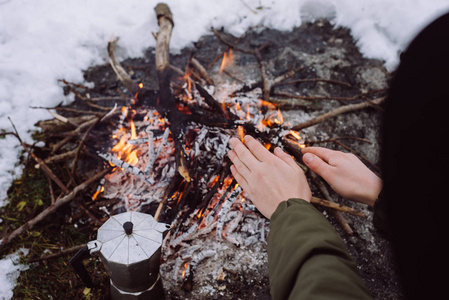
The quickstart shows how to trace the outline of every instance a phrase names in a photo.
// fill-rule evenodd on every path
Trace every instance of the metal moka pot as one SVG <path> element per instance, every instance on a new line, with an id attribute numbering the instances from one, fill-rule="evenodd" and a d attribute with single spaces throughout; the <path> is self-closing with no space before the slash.
<path id="1" fill-rule="evenodd" d="M 110 278 L 111 292 L 111 299 L 165 299 L 159 272 L 161 252 L 161 246 L 164 235 L 171 226 L 158 222 L 150 215 L 137 212 L 127 212 L 110 217 L 98 230 L 97 240 L 88 242 L 86 247 L 78 252 L 71 260 L 71 264 L 88 288 L 93 285 L 89 275 L 81 261 L 90 254 L 98 254 Z"/>

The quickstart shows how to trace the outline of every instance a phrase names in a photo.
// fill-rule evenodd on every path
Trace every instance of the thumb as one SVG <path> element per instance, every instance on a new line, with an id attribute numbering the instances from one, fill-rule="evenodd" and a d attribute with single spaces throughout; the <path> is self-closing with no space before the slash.
<path id="1" fill-rule="evenodd" d="M 319 175 L 324 179 L 325 179 L 329 176 L 332 169 L 332 167 L 325 162 L 319 157 L 311 153 L 305 153 L 303 156 L 303 161 L 306 165 L 308 167 L 314 172 Z"/>

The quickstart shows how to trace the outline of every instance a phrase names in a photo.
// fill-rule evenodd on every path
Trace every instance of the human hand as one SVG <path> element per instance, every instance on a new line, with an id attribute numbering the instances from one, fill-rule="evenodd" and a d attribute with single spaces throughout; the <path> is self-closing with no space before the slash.
<path id="1" fill-rule="evenodd" d="M 330 185 L 333 190 L 346 199 L 361 202 L 373 206 L 382 189 L 382 180 L 370 170 L 353 154 L 341 152 L 319 147 L 307 147 L 302 150 L 304 163 L 313 171 L 320 176 Z"/>
<path id="2" fill-rule="evenodd" d="M 265 217 L 270 218 L 273 213 L 281 202 L 293 198 L 300 198 L 309 202 L 311 198 L 311 191 L 303 171 L 297 164 L 293 158 L 278 147 L 274 151 L 274 155 L 270 152 L 260 143 L 251 136 L 245 136 L 244 141 L 244 145 L 238 138 L 232 138 L 229 143 L 233 149 L 229 151 L 228 155 L 232 162 L 231 171 L 234 177 L 241 187 L 244 189 L 258 209 Z"/>

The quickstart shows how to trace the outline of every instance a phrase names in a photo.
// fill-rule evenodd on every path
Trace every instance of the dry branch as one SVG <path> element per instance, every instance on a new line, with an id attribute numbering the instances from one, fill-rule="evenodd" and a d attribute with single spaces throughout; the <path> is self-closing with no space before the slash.
<path id="1" fill-rule="evenodd" d="M 366 217 L 366 214 L 362 212 L 356 210 L 350 207 L 344 206 L 337 203 L 316 197 L 312 197 L 311 202 L 311 203 L 334 209 L 343 212 L 362 217 Z"/>
<path id="2" fill-rule="evenodd" d="M 57 253 L 41 257 L 37 258 L 31 259 L 27 261 L 29 264 L 52 259 L 58 258 L 62 256 L 74 253 L 78 251 L 86 246 L 86 244 L 81 244 L 83 245 L 73 246 L 75 247 L 65 249 Z"/>
<path id="3" fill-rule="evenodd" d="M 327 201 L 334 202 L 331 197 L 325 185 L 321 179 L 313 172 L 309 172 L 309 175 L 313 180 L 315 184 L 321 193 Z M 347 221 L 344 217 L 339 211 L 332 210 L 328 213 L 332 214 L 335 219 L 340 225 L 345 232 L 349 235 L 353 235 L 354 233 L 352 229 L 349 225 Z"/>
<path id="4" fill-rule="evenodd" d="M 108 168 L 95 175 L 74 188 L 69 194 L 58 200 L 53 204 L 48 207 L 35 217 L 27 222 L 23 225 L 6 236 L 2 239 L 1 244 L 4 245 L 8 243 L 13 239 L 27 230 L 31 229 L 38 223 L 56 211 L 61 206 L 68 203 L 74 199 L 78 194 L 86 189 L 89 185 L 98 180 L 108 173 L 111 170 Z"/>
<path id="5" fill-rule="evenodd" d="M 155 8 L 159 26 L 159 30 L 156 36 L 157 43 L 155 51 L 156 61 L 156 70 L 159 72 L 168 68 L 169 64 L 169 47 L 172 30 L 174 25 L 172 13 L 167 5 L 159 2 Z"/>
<path id="6" fill-rule="evenodd" d="M 326 113 L 312 119 L 308 121 L 295 126 L 291 129 L 294 130 L 299 131 L 305 128 L 315 125 L 335 116 L 339 115 L 344 113 L 351 112 L 366 108 L 372 106 L 372 102 L 373 103 L 378 105 L 384 101 L 386 97 L 382 97 L 374 100 L 370 102 L 364 102 L 356 104 L 353 104 L 342 106 Z"/>
<path id="7" fill-rule="evenodd" d="M 84 134 L 79 144 L 75 153 L 75 157 L 73 161 L 72 169 L 71 173 L 74 178 L 76 170 L 79 155 L 88 136 L 95 126 L 100 122 L 100 118 L 97 118 L 96 122 L 92 123 L 92 124 Z"/>
<path id="8" fill-rule="evenodd" d="M 207 71 L 196 58 L 192 58 L 190 62 L 193 67 L 198 71 L 201 76 L 206 82 L 206 83 L 210 85 L 214 85 L 214 82 L 210 77 Z"/>
<path id="9" fill-rule="evenodd" d="M 119 79 L 124 85 L 130 93 L 135 94 L 138 90 L 139 89 L 138 85 L 134 82 L 125 70 L 121 65 L 116 57 L 115 51 L 118 38 L 114 38 L 109 41 L 107 49 L 108 49 L 108 53 L 110 64 Z"/>
<path id="10" fill-rule="evenodd" d="M 93 124 L 97 122 L 98 118 L 96 117 L 91 117 L 89 120 L 81 124 L 74 130 L 69 133 L 67 137 L 62 140 L 54 145 L 52 148 L 52 154 L 56 153 L 59 149 L 67 143 L 75 136 L 77 136 L 86 129 L 88 129 Z M 100 122 L 104 122 L 105 121 L 113 116 L 117 115 L 121 111 L 115 111 L 112 113 L 103 113 L 102 118 L 101 117 Z"/>
<path id="11" fill-rule="evenodd" d="M 353 86 L 349 83 L 341 81 L 328 79 L 318 78 L 310 78 L 308 79 L 297 79 L 289 81 L 279 82 L 274 85 L 276 86 L 280 86 L 294 84 L 298 83 L 311 82 L 325 82 L 329 83 L 342 85 L 347 87 L 349 88 Z"/>

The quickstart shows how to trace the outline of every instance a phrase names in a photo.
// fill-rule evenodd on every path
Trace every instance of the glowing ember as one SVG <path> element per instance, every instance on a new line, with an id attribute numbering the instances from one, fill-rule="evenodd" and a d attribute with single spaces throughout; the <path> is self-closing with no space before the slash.
<path id="1" fill-rule="evenodd" d="M 302 139 L 301 138 L 301 137 L 297 131 L 291 130 L 290 129 L 290 134 L 298 140 Z"/>

